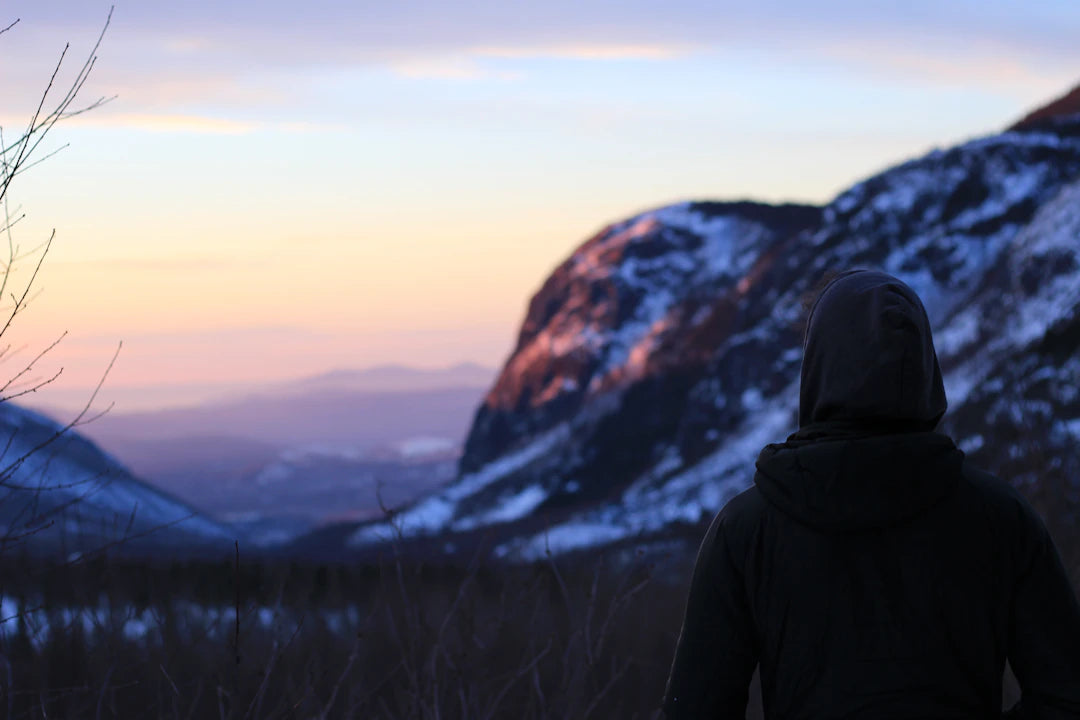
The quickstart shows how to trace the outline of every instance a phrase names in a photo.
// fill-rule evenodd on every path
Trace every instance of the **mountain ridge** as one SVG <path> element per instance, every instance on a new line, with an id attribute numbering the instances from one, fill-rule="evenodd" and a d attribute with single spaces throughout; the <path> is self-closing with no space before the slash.
<path id="1" fill-rule="evenodd" d="M 979 464 L 1021 482 L 1039 458 L 1038 449 L 1022 442 L 1027 422 L 1039 422 L 1046 451 L 1060 455 L 1043 476 L 1080 465 L 1073 433 L 1080 430 L 1080 394 L 1063 390 L 1080 384 L 1080 366 L 1061 355 L 1061 345 L 1076 347 L 1080 268 L 1080 115 L 1066 115 L 1040 126 L 991 135 L 927 153 L 858 182 L 821 208 L 803 208 L 787 226 L 769 220 L 776 207 L 757 203 L 752 217 L 737 203 L 683 203 L 657 208 L 606 226 L 560 264 L 532 299 L 513 351 L 477 413 L 455 481 L 399 512 L 391 521 L 358 525 L 338 533 L 345 546 L 359 552 L 397 538 L 434 541 L 449 547 L 482 530 L 492 535 L 497 556 L 527 560 L 586 547 L 657 537 L 674 525 L 700 523 L 750 482 L 756 453 L 767 443 L 781 441 L 795 427 L 803 306 L 826 271 L 873 266 L 898 276 L 918 291 L 930 313 L 952 407 L 943 426 Z"/>
<path id="2" fill-rule="evenodd" d="M 1040 107 L 1028 113 L 1021 119 L 1008 128 L 1013 131 L 1021 131 L 1052 127 L 1059 118 L 1066 118 L 1070 116 L 1080 114 L 1080 83 L 1063 95 Z"/>

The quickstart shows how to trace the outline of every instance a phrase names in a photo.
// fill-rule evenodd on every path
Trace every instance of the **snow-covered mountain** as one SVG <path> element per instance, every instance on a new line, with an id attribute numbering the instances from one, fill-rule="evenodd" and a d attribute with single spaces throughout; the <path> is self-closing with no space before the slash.
<path id="1" fill-rule="evenodd" d="M 47 417 L 9 403 L 0 403 L 0 509 L 0 553 L 30 551 L 70 556 L 109 547 L 114 552 L 151 552 L 161 550 L 177 554 L 212 552 L 216 548 L 228 549 L 235 533 L 132 476 L 123 466 L 73 430 L 65 430 Z"/>
<path id="2" fill-rule="evenodd" d="M 930 153 L 854 185 L 823 208 L 749 203 L 692 202 L 655 209 L 606 227 L 559 266 L 532 300 L 514 351 L 476 414 L 456 480 L 385 522 L 358 526 L 344 536 L 348 548 L 367 548 L 393 537 L 435 537 L 452 548 L 455 538 L 483 529 L 497 542 L 496 555 L 525 558 L 655 535 L 676 524 L 701 522 L 751 482 L 754 460 L 763 444 L 780 441 L 795 428 L 803 307 L 826 272 L 856 267 L 877 267 L 900 277 L 920 293 L 931 317 L 950 404 L 944 427 L 979 464 L 1021 483 L 1048 483 L 1047 474 L 1080 478 L 1080 133 L 1080 115 L 1066 97 L 1005 132 Z M 1062 479 L 1060 492 L 1077 493 L 1076 481 Z"/>

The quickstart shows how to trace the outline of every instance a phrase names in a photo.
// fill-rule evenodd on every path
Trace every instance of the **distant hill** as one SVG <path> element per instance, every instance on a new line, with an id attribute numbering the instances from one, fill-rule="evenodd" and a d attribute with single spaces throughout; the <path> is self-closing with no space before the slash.
<path id="1" fill-rule="evenodd" d="M 306 378 L 271 385 L 258 394 L 291 395 L 301 395 L 330 392 L 408 392 L 463 387 L 474 387 L 487 388 L 498 373 L 495 369 L 472 363 L 461 363 L 446 368 L 436 369 L 423 369 L 397 364 L 390 364 L 355 370 L 337 370 Z"/>

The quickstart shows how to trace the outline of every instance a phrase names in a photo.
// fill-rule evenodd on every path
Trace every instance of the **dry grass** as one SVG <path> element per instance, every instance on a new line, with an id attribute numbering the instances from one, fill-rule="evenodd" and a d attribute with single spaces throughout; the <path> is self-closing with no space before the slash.
<path id="1" fill-rule="evenodd" d="M 650 567 L 618 568 L 581 559 L 570 563 L 511 568 L 476 564 L 466 568 L 394 561 L 358 568 L 285 564 L 240 564 L 239 575 L 230 563 L 145 565 L 103 560 L 71 567 L 20 567 L 8 561 L 2 592 L 19 617 L 3 624 L 0 713 L 12 718 L 614 718 L 655 718 L 681 619 L 685 590 L 652 580 Z"/>

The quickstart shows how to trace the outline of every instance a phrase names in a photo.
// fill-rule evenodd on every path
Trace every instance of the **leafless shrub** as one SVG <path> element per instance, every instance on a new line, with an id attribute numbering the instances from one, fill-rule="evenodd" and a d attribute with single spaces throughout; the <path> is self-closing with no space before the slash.
<path id="1" fill-rule="evenodd" d="M 57 86 L 58 77 L 68 58 L 69 46 L 65 46 L 25 127 L 13 135 L 0 126 L 0 232 L 6 241 L 6 252 L 0 263 L 0 318 L 0 362 L 12 362 L 17 352 L 7 340 L 16 318 L 22 315 L 36 296 L 35 282 L 55 238 L 55 230 L 44 242 L 25 250 L 15 239 L 14 228 L 26 215 L 18 208 L 11 205 L 11 191 L 15 180 L 64 148 L 47 150 L 43 144 L 58 122 L 99 107 L 110 99 L 103 97 L 85 104 L 78 104 L 80 95 L 95 65 L 96 55 L 111 19 L 111 10 L 95 43 L 66 89 Z M 5 440 L 0 460 L 0 493 L 5 507 L 19 506 L 13 515 L 9 515 L 0 536 L 0 550 L 7 551 L 51 526 L 80 500 L 80 495 L 71 492 L 68 501 L 43 503 L 43 494 L 50 491 L 71 491 L 74 485 L 58 486 L 47 479 L 50 454 L 58 451 L 58 441 L 77 427 L 93 420 L 101 414 L 92 412 L 93 403 L 115 359 L 115 354 L 84 407 L 71 419 L 43 437 L 15 446 L 17 429 Z M 35 393 L 58 379 L 63 369 L 43 375 L 36 375 L 40 362 L 64 339 L 65 332 L 0 382 L 0 404 Z M 15 283 L 15 269 L 18 264 L 32 263 L 31 273 L 24 283 Z M 36 482 L 26 482 L 27 463 L 32 459 L 39 465 Z M 75 484 L 84 485 L 90 493 L 103 479 L 91 477 Z M 0 35 L 11 31 L 18 25 L 17 19 L 2 28 Z"/>

